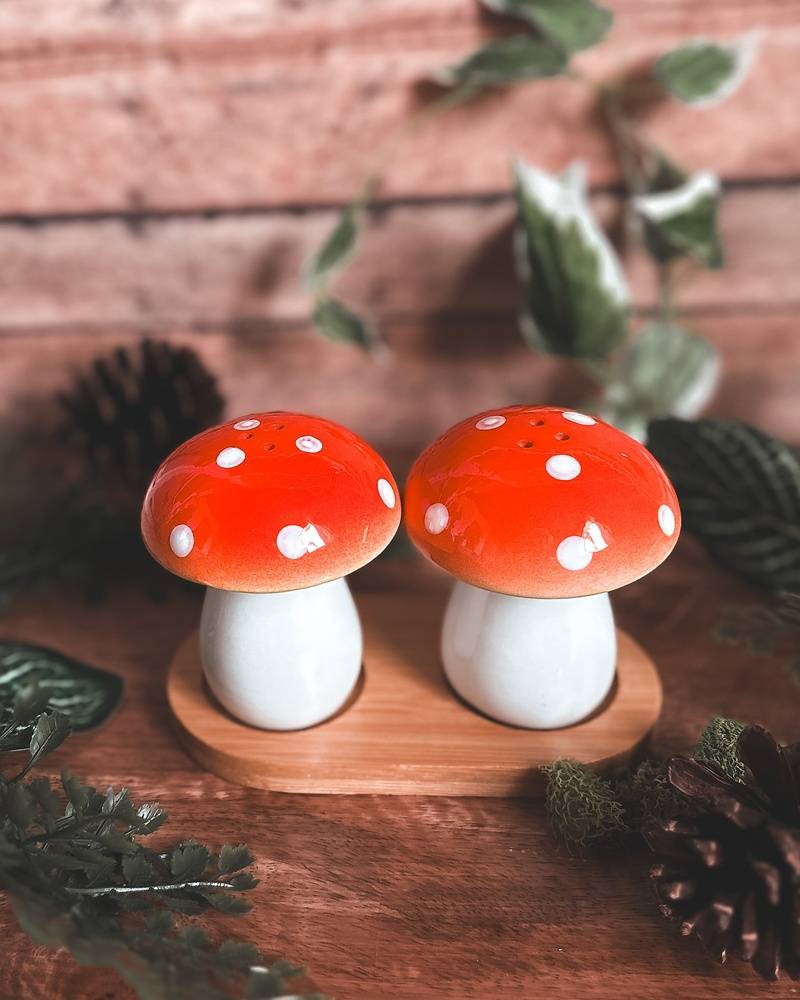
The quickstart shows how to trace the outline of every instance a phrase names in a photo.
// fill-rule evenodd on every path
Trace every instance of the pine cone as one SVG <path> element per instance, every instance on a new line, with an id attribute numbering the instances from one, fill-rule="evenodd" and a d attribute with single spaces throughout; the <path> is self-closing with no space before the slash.
<path id="1" fill-rule="evenodd" d="M 651 878 L 663 914 L 682 920 L 682 934 L 695 934 L 720 963 L 731 953 L 750 963 L 763 979 L 776 980 L 782 968 L 793 980 L 800 978 L 800 743 L 782 748 L 764 728 L 750 725 L 739 736 L 738 753 L 746 769 L 744 782 L 734 781 L 716 767 L 690 758 L 674 757 L 669 764 L 669 780 L 689 801 L 686 814 L 669 820 L 649 822 L 642 831 L 649 846 L 666 860 L 651 869 Z"/>
<path id="2" fill-rule="evenodd" d="M 214 378 L 191 349 L 145 339 L 133 350 L 119 348 L 109 356 L 96 359 L 87 375 L 78 377 L 72 389 L 59 397 L 69 423 L 65 429 L 67 436 L 78 439 L 84 451 L 91 472 L 120 481 L 127 487 L 143 488 L 160 462 L 181 442 L 220 420 L 223 402 Z"/>

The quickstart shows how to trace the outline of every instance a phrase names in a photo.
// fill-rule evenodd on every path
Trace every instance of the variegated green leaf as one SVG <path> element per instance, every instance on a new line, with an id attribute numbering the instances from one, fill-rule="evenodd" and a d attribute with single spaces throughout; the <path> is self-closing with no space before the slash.
<path id="1" fill-rule="evenodd" d="M 99 725 L 116 706 L 121 696 L 123 687 L 122 679 L 116 675 L 73 659 L 60 652 L 48 648 L 8 640 L 0 642 L 0 702 L 13 701 L 18 691 L 36 686 L 47 691 L 46 707 L 60 712 L 68 718 L 73 730 L 83 730 Z"/>
<path id="2" fill-rule="evenodd" d="M 321 334 L 331 341 L 350 343 L 369 351 L 378 341 L 377 333 L 369 324 L 340 301 L 332 298 L 324 298 L 316 303 L 312 317 L 314 325 Z"/>
<path id="3" fill-rule="evenodd" d="M 657 417 L 676 416 L 688 418 L 697 416 L 710 399 L 717 385 L 719 373 L 719 360 L 713 347 L 705 340 L 678 326 L 654 323 L 643 328 L 617 362 L 606 370 L 602 397 L 591 405 L 604 418 L 639 440 L 645 440 L 649 421 Z"/>
<path id="4" fill-rule="evenodd" d="M 350 204 L 343 210 L 336 224 L 321 246 L 308 263 L 306 271 L 306 281 L 309 287 L 315 290 L 326 286 L 328 282 L 346 266 L 354 253 L 358 236 L 359 210 L 355 204 Z"/>
<path id="5" fill-rule="evenodd" d="M 665 262 L 679 257 L 690 256 L 709 268 L 720 268 L 723 262 L 722 246 L 717 227 L 717 219 L 720 196 L 719 180 L 712 172 L 705 171 L 694 174 L 678 187 L 634 197 L 634 205 L 643 220 L 647 250 L 658 261 Z"/>
<path id="6" fill-rule="evenodd" d="M 490 86 L 499 86 L 537 78 L 552 77 L 564 72 L 567 66 L 567 58 L 564 52 L 546 40 L 529 35 L 514 35 L 492 40 L 458 63 L 438 71 L 435 77 L 443 85 L 479 88 Z"/>
<path id="7" fill-rule="evenodd" d="M 515 243 L 517 271 L 523 287 L 521 323 L 523 334 L 534 349 L 558 355 L 594 359 L 604 358 L 623 341 L 628 329 L 630 302 L 628 288 L 616 254 L 594 218 L 588 203 L 582 164 L 573 164 L 563 176 L 554 176 L 518 161 L 515 171 L 518 222 Z"/>
<path id="8" fill-rule="evenodd" d="M 753 583 L 775 590 L 800 591 L 800 460 L 796 452 L 778 439 L 737 421 L 705 420 L 690 422 L 668 419 L 651 422 L 647 445 L 667 470 L 678 492 L 685 528 L 697 534 L 720 563 Z"/>
<path id="9" fill-rule="evenodd" d="M 757 56 L 763 32 L 754 31 L 727 45 L 704 39 L 693 39 L 661 57 L 655 67 L 655 76 L 667 92 L 683 102 L 698 107 L 711 106 L 722 101 L 732 94 L 746 78 Z"/>
<path id="10" fill-rule="evenodd" d="M 613 15 L 611 11 L 590 0 L 483 0 L 484 5 L 497 13 L 522 19 L 530 23 L 554 43 L 567 52 L 582 50 L 598 43 L 606 36 L 613 22 Z"/>

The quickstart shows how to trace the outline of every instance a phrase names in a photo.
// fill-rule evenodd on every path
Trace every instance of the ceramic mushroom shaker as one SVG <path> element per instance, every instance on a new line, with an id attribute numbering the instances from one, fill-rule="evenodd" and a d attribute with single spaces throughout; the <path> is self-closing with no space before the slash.
<path id="1" fill-rule="evenodd" d="M 476 415 L 453 427 L 419 456 L 411 471 L 405 496 L 405 521 L 412 540 L 425 555 L 457 579 L 443 623 L 441 650 L 445 672 L 454 689 L 469 703 L 497 720 L 523 727 L 547 729 L 568 726 L 591 714 L 606 698 L 615 676 L 616 636 L 608 593 L 647 574 L 669 556 L 681 529 L 677 496 L 658 462 L 640 443 L 607 423 L 581 413 L 554 407 L 513 406 Z"/>
<path id="2" fill-rule="evenodd" d="M 392 540 L 400 520 L 398 489 L 386 464 L 372 448 L 350 431 L 328 420 L 286 412 L 254 413 L 198 434 L 175 450 L 157 470 L 145 497 L 141 518 L 143 538 L 152 556 L 172 573 L 207 586 L 200 627 L 201 660 L 208 685 L 221 704 L 242 721 L 264 728 L 287 730 L 309 727 L 335 713 L 349 697 L 361 670 L 362 636 L 357 612 L 344 577 L 373 559 Z"/>

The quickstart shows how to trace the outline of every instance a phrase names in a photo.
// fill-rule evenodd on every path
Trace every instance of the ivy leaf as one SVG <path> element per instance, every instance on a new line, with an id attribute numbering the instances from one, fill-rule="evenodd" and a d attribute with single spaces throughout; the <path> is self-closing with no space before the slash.
<path id="1" fill-rule="evenodd" d="M 572 52 L 591 47 L 604 39 L 613 22 L 613 13 L 590 0 L 482 0 L 485 6 L 499 14 L 519 18 L 531 24 L 554 43 L 567 52 Z"/>
<path id="2" fill-rule="evenodd" d="M 55 650 L 30 644 L 6 640 L 0 642 L 0 702 L 14 701 L 21 690 L 36 685 L 47 690 L 49 708 L 57 710 L 68 718 L 73 729 L 77 731 L 93 728 L 101 723 L 119 702 L 123 688 L 122 678 L 73 659 Z M 30 721 L 37 712 L 26 720 Z"/>
<path id="3" fill-rule="evenodd" d="M 656 78 L 665 90 L 680 101 L 698 107 L 709 107 L 719 103 L 735 92 L 747 76 L 757 56 L 763 36 L 762 31 L 753 31 L 743 36 L 734 43 L 727 45 L 704 39 L 693 39 L 658 59 L 654 70 Z"/>
<path id="4" fill-rule="evenodd" d="M 568 61 L 564 52 L 547 41 L 530 35 L 513 35 L 492 40 L 456 64 L 439 70 L 435 75 L 437 81 L 447 86 L 459 86 L 478 89 L 489 86 L 501 86 L 532 79 L 553 77 L 566 71 Z"/>
<path id="5" fill-rule="evenodd" d="M 350 204 L 342 212 L 336 224 L 321 246 L 308 263 L 306 271 L 306 283 L 313 290 L 317 291 L 326 286 L 329 281 L 344 268 L 354 254 L 358 235 L 359 213 L 357 204 Z"/>
<path id="6" fill-rule="evenodd" d="M 719 361 L 712 344 L 679 326 L 654 323 L 643 328 L 617 362 L 605 372 L 603 395 L 592 407 L 604 418 L 640 441 L 646 440 L 648 422 L 653 419 L 672 415 L 687 418 L 695 417 L 708 402 L 717 384 L 719 375 Z"/>
<path id="7" fill-rule="evenodd" d="M 238 871 L 252 864 L 253 860 L 252 856 L 246 844 L 241 843 L 237 844 L 224 844 L 219 853 L 218 865 L 218 869 L 221 874 L 227 874 Z"/>
<path id="8" fill-rule="evenodd" d="M 650 423 L 648 446 L 669 473 L 679 495 L 685 528 L 697 534 L 719 562 L 753 583 L 775 590 L 800 591 L 800 457 L 785 443 L 746 424 L 735 421 L 715 420 L 686 421 L 667 419 Z"/>
<path id="9" fill-rule="evenodd" d="M 588 206 L 583 163 L 574 163 L 560 178 L 518 161 L 515 170 L 518 223 L 515 241 L 517 271 L 524 293 L 521 323 L 523 334 L 535 349 L 561 356 L 597 359 L 606 356 L 622 342 L 627 334 L 631 297 L 617 257 Z"/>
<path id="10" fill-rule="evenodd" d="M 70 723 L 66 716 L 58 712 L 51 712 L 40 716 L 34 729 L 30 745 L 31 763 L 36 762 L 56 749 L 66 738 L 70 732 Z"/>
<path id="11" fill-rule="evenodd" d="M 724 261 L 717 225 L 720 191 L 719 181 L 715 174 L 704 171 L 693 174 L 681 185 L 672 189 L 638 196 L 632 200 L 644 223 L 646 248 L 653 258 L 661 262 L 665 262 L 689 255 L 708 268 L 720 268 Z"/>
<path id="12" fill-rule="evenodd" d="M 670 191 L 683 186 L 689 178 L 689 174 L 677 163 L 656 146 L 649 144 L 644 145 L 647 154 L 646 175 L 646 191 L 653 194 Z"/>
<path id="13" fill-rule="evenodd" d="M 312 317 L 312 321 L 320 333 L 332 342 L 344 342 L 356 345 L 369 351 L 375 344 L 378 338 L 373 328 L 364 320 L 352 311 L 340 301 L 332 298 L 323 298 L 316 303 Z"/>

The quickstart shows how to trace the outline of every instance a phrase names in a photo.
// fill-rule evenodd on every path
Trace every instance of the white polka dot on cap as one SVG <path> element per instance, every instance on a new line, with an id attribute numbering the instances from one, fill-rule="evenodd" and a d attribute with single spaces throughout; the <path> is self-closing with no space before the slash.
<path id="1" fill-rule="evenodd" d="M 545 467 L 548 474 L 553 478 L 557 480 L 568 481 L 576 478 L 581 472 L 581 466 L 578 460 L 569 455 L 563 454 L 558 454 L 550 457 L 547 461 Z"/>
<path id="2" fill-rule="evenodd" d="M 489 430 L 498 428 L 506 423 L 506 417 L 499 415 L 490 415 L 482 418 L 476 422 L 475 427 L 479 430 Z"/>
<path id="3" fill-rule="evenodd" d="M 253 418 L 248 418 L 237 422 L 232 426 L 237 430 L 249 430 L 254 429 L 260 426 L 260 420 Z"/>
<path id="4" fill-rule="evenodd" d="M 321 451 L 323 447 L 322 442 L 316 437 L 309 435 L 305 435 L 297 438 L 295 444 L 298 449 L 299 450 L 306 453 L 317 453 Z"/>
<path id="5" fill-rule="evenodd" d="M 386 479 L 382 478 L 377 481 L 377 488 L 380 498 L 388 509 L 393 509 L 396 504 L 396 498 L 394 490 L 390 483 Z"/>
<path id="6" fill-rule="evenodd" d="M 668 505 L 660 505 L 657 516 L 659 525 L 662 531 L 667 537 L 671 537 L 675 533 L 676 523 L 675 514 Z"/>
<path id="7" fill-rule="evenodd" d="M 437 535 L 444 531 L 449 522 L 449 512 L 446 506 L 441 503 L 434 503 L 428 507 L 425 513 L 424 521 L 426 530 L 431 534 Z"/>
<path id="8" fill-rule="evenodd" d="M 233 468 L 241 464 L 245 459 L 245 453 L 242 449 L 235 447 L 229 447 L 220 451 L 216 459 L 216 463 L 219 467 L 227 469 Z"/>
<path id="9" fill-rule="evenodd" d="M 173 553 L 180 558 L 187 557 L 192 550 L 194 545 L 194 536 L 191 528 L 187 525 L 182 523 L 175 526 L 170 533 L 169 542 L 170 547 Z"/>
<path id="10" fill-rule="evenodd" d="M 571 571 L 578 571 L 584 569 L 591 563 L 593 555 L 592 549 L 586 538 L 579 536 L 568 536 L 559 543 L 556 552 L 557 561 L 565 569 Z"/>
<path id="11" fill-rule="evenodd" d="M 592 417 L 575 411 L 566 411 L 561 415 L 567 420 L 577 424 L 589 426 L 596 424 L 596 420 Z"/>

